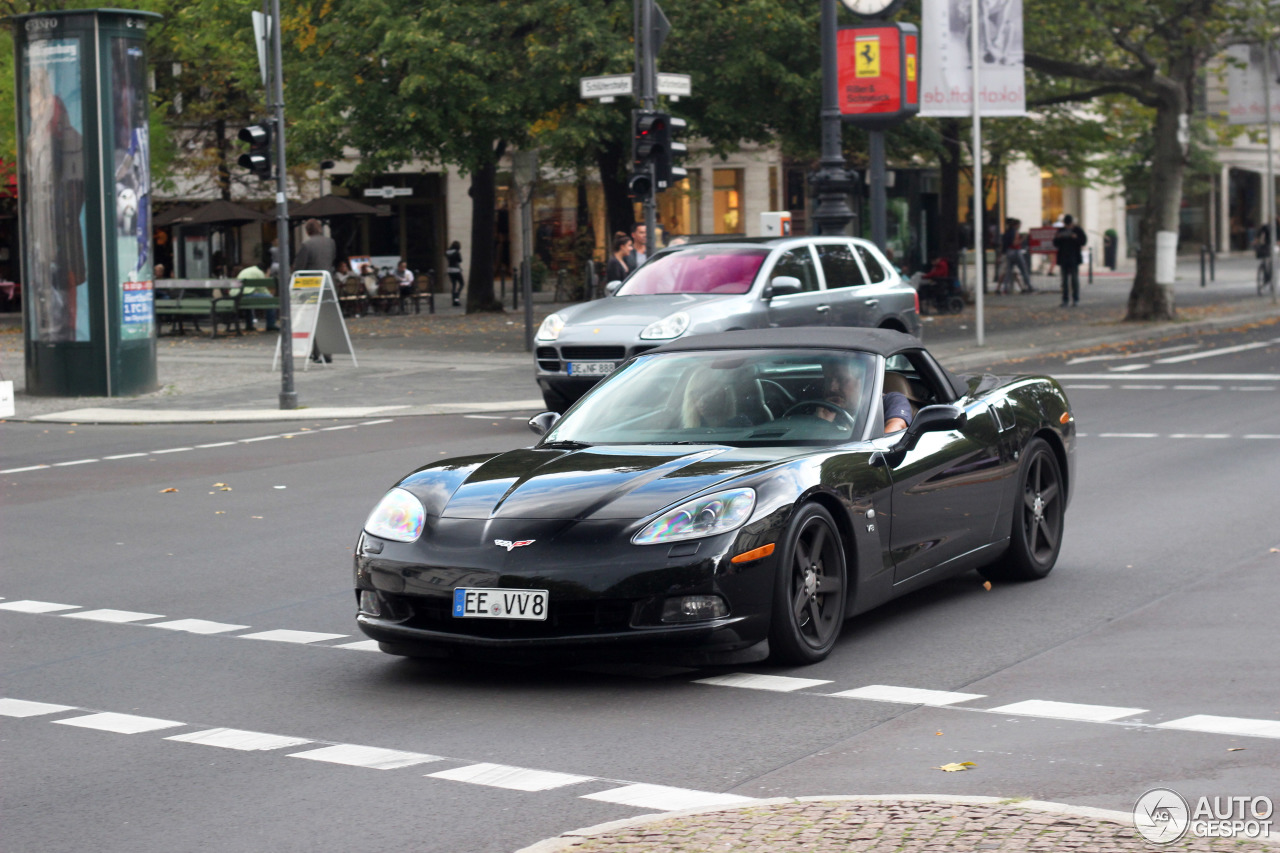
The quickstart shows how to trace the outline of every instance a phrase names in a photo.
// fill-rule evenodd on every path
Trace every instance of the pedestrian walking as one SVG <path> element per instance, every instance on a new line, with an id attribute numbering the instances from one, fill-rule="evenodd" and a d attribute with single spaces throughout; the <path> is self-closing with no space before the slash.
<path id="1" fill-rule="evenodd" d="M 644 223 L 640 222 L 634 225 L 631 232 L 633 248 L 628 261 L 629 270 L 635 270 L 646 261 L 648 256 L 647 249 L 647 227 Z"/>
<path id="2" fill-rule="evenodd" d="M 630 270 L 628 259 L 633 247 L 632 237 L 620 231 L 614 234 L 612 242 L 613 251 L 606 264 L 606 282 L 620 281 L 626 278 Z"/>
<path id="3" fill-rule="evenodd" d="M 293 266 L 295 270 L 316 270 L 333 271 L 336 259 L 336 243 L 332 238 L 324 235 L 322 223 L 317 219 L 308 219 L 304 225 L 304 232 L 308 235 L 301 246 Z"/>
<path id="4" fill-rule="evenodd" d="M 1006 219 L 1006 227 L 1000 240 L 1005 264 L 1003 277 L 997 292 L 1012 293 L 1016 277 L 1015 273 L 1020 271 L 1022 278 L 1021 293 L 1035 292 L 1031 282 L 1029 265 L 1022 249 L 1020 234 L 1021 221 L 1015 218 Z"/>
<path id="5" fill-rule="evenodd" d="M 1056 251 L 1056 261 L 1061 273 L 1063 307 L 1079 305 L 1079 268 L 1083 260 L 1083 248 L 1087 242 L 1087 235 L 1074 221 L 1072 215 L 1063 216 L 1063 227 L 1058 230 L 1053 240 Z"/>
<path id="6" fill-rule="evenodd" d="M 455 240 L 450 245 L 446 253 L 447 271 L 451 285 L 452 305 L 456 307 L 461 305 L 460 301 L 464 284 L 462 272 L 462 265 L 463 261 L 460 242 Z"/>

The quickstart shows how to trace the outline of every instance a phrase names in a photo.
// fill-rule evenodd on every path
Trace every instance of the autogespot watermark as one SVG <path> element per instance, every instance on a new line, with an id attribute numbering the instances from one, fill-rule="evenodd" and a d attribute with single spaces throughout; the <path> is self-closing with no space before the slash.
<path id="1" fill-rule="evenodd" d="M 1134 825 L 1142 837 L 1155 844 L 1170 844 L 1188 835 L 1200 838 L 1261 838 L 1272 831 L 1273 802 L 1268 796 L 1201 796 L 1193 809 L 1185 798 L 1170 788 L 1154 788 L 1144 793 L 1136 802 L 1133 811 Z"/>

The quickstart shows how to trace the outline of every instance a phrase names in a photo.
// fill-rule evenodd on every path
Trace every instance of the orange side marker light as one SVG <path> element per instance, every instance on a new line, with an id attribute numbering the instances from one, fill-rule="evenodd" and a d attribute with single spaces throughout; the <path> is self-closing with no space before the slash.
<path id="1" fill-rule="evenodd" d="M 773 553 L 776 545 L 771 543 L 755 549 L 742 553 L 731 558 L 731 562 L 735 564 L 748 562 L 760 559 L 768 556 Z"/>
<path id="2" fill-rule="evenodd" d="M 1064 411 L 1060 417 L 1060 423 L 1065 425 L 1071 420 L 1071 416 L 1069 412 Z"/>

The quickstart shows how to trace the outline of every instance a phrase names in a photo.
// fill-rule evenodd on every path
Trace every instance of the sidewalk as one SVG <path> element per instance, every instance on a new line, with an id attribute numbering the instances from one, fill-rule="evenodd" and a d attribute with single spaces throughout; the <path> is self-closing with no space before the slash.
<path id="1" fill-rule="evenodd" d="M 157 364 L 160 391 L 132 398 L 36 398 L 25 393 L 23 339 L 17 315 L 0 315 L 0 378 L 15 381 L 15 420 L 99 423 L 254 421 L 509 411 L 534 413 L 544 406 L 533 378 L 532 357 L 524 349 L 524 311 L 468 316 L 461 309 L 443 306 L 435 314 L 375 315 L 347 320 L 356 359 L 336 354 L 332 365 L 295 361 L 295 386 L 300 409 L 280 410 L 281 373 L 272 364 L 277 335 L 261 332 L 215 339 L 194 335 L 159 338 Z M 1256 293 L 1254 259 L 1242 255 L 1218 259 L 1216 281 L 1200 288 L 1198 260 L 1181 263 L 1175 292 L 1180 320 L 1171 323 L 1128 324 L 1123 321 L 1132 272 L 1096 272 L 1093 285 L 1082 281 L 1080 306 L 1062 309 L 1056 279 L 1035 276 L 1036 294 L 984 295 L 984 346 L 977 346 L 976 305 L 957 315 L 924 315 L 922 337 L 944 364 L 957 371 L 979 370 L 995 364 L 1134 340 L 1150 340 L 1280 318 L 1278 308 Z M 535 301 L 534 328 L 556 305 Z"/>
<path id="2" fill-rule="evenodd" d="M 1064 804 L 977 797 L 868 796 L 763 800 L 757 803 L 728 809 L 723 807 L 641 817 L 575 830 L 525 848 L 517 853 L 745 853 L 923 853 L 937 851 L 1006 851 L 1010 853 L 1056 853 L 1074 852 L 1121 853 L 1160 850 L 1194 853 L 1231 850 L 1235 853 L 1277 853 L 1280 843 L 1274 837 L 1263 840 L 1185 838 L 1170 844 L 1153 845 L 1139 836 L 1130 813 L 1069 806 Z"/>

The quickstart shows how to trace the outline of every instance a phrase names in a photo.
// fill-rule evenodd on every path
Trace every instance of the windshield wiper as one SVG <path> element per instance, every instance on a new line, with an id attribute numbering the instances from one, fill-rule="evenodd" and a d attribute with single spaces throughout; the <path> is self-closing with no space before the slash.
<path id="1" fill-rule="evenodd" d="M 541 447 L 547 449 L 566 449 L 571 450 L 588 448 L 594 446 L 588 443 L 572 440 L 562 440 L 543 443 Z"/>

